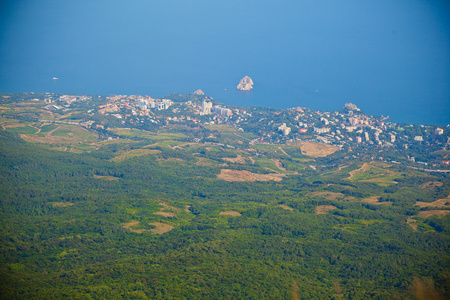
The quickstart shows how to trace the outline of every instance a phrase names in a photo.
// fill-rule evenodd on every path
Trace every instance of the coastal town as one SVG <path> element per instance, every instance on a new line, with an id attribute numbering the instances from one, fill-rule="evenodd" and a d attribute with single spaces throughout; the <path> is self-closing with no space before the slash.
<path id="1" fill-rule="evenodd" d="M 318 111 L 299 106 L 286 109 L 279 109 L 255 107 L 247 108 L 223 105 L 211 97 L 205 95 L 203 91 L 198 90 L 190 94 L 171 94 L 163 98 L 154 98 L 150 96 L 132 95 L 88 96 L 53 94 L 36 94 L 28 93 L 26 97 L 31 101 L 43 103 L 43 108 L 51 112 L 67 115 L 65 119 L 51 120 L 39 120 L 45 122 L 68 122 L 93 130 L 102 131 L 105 138 L 114 139 L 121 137 L 110 129 L 117 128 L 133 128 L 152 131 L 179 126 L 186 128 L 207 128 L 212 125 L 226 125 L 235 129 L 238 133 L 247 134 L 245 142 L 228 142 L 226 146 L 240 148 L 258 144 L 284 144 L 299 141 L 311 141 L 335 146 L 351 154 L 352 157 L 369 155 L 373 159 L 417 167 L 447 169 L 450 163 L 450 157 L 446 151 L 450 149 L 450 126 L 403 124 L 390 122 L 388 117 L 367 115 L 354 104 L 346 103 L 340 111 Z M 189 142 L 202 143 L 209 142 L 225 144 L 211 133 L 194 135 Z M 12 95 L 2 93 L 2 101 L 7 102 Z"/>

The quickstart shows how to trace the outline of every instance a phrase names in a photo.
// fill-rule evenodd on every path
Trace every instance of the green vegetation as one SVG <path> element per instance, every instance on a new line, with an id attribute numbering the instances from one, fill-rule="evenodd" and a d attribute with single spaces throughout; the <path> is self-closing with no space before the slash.
<path id="1" fill-rule="evenodd" d="M 242 145 L 234 135 L 247 136 L 231 127 L 212 126 L 199 129 L 174 128 L 159 132 L 125 129 L 95 130 L 69 124 L 42 124 L 37 121 L 0 119 L 5 128 L 0 130 L 0 299 L 118 299 L 413 299 L 420 292 L 450 298 L 450 213 L 450 178 L 448 174 L 426 173 L 391 164 L 359 159 L 340 164 L 342 156 L 350 155 L 343 150 L 324 157 L 305 156 L 300 145 Z M 212 135 L 236 142 L 237 147 L 205 141 L 192 142 Z M 120 136 L 118 140 L 105 140 L 106 134 Z M 223 169 L 234 171 L 229 177 L 222 177 Z M 268 174 L 275 177 L 268 181 L 261 181 Z"/>

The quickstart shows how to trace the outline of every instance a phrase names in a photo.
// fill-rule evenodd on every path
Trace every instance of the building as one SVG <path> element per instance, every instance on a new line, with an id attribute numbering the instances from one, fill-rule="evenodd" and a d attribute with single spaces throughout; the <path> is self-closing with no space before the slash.
<path id="1" fill-rule="evenodd" d="M 212 104 L 211 102 L 207 102 L 206 100 L 203 100 L 202 105 L 202 114 L 205 115 L 211 114 Z"/>
<path id="2" fill-rule="evenodd" d="M 440 135 L 442 135 L 444 131 L 444 130 L 440 128 L 436 128 L 435 130 L 435 134 Z"/>
<path id="3" fill-rule="evenodd" d="M 282 125 L 278 127 L 278 131 L 280 131 L 284 134 L 283 135 L 287 136 L 291 131 L 291 128 L 286 126 L 286 125 L 284 122 Z"/>
<path id="4" fill-rule="evenodd" d="M 396 136 L 394 134 L 390 133 L 390 138 L 392 143 L 394 143 L 396 139 Z"/>
<path id="5" fill-rule="evenodd" d="M 213 112 L 217 114 L 229 117 L 233 116 L 232 115 L 232 111 L 230 109 L 224 108 L 218 106 L 214 106 L 212 109 L 212 113 Z"/>
<path id="6" fill-rule="evenodd" d="M 326 133 L 330 132 L 330 128 L 326 127 L 320 128 L 315 127 L 314 129 L 314 133 L 315 132 L 319 134 Z"/>

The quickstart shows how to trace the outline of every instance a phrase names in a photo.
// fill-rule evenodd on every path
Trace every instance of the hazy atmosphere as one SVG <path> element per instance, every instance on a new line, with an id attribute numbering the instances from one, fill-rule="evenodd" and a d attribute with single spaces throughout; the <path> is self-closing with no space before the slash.
<path id="1" fill-rule="evenodd" d="M 200 88 L 208 95 L 226 104 L 284 108 L 298 106 L 321 110 L 338 110 L 347 102 L 355 103 L 369 114 L 390 116 L 392 121 L 444 125 L 450 123 L 450 58 L 449 4 L 444 1 L 176 1 L 2 1 L 0 23 L 0 92 L 52 92 L 86 94 L 140 94 L 160 97 L 173 92 L 188 93 Z M 253 91 L 246 93 L 236 91 L 237 82 L 245 75 L 251 76 L 255 84 Z"/>
<path id="2" fill-rule="evenodd" d="M 396 299 L 437 300 L 450 299 L 450 1 L 387 0 L 236 1 L 232 0 L 98 1 L 94 0 L 0 1 L 0 299 Z"/>

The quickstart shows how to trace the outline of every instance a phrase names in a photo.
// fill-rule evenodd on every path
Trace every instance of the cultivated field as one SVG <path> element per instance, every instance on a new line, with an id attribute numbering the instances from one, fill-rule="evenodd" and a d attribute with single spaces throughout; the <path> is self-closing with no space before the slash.
<path id="1" fill-rule="evenodd" d="M 283 176 L 282 174 L 260 174 L 252 173 L 248 171 L 244 170 L 221 169 L 221 173 L 217 176 L 217 178 L 232 182 L 235 181 L 248 181 L 252 182 L 257 181 L 268 181 L 272 180 L 277 181 L 281 181 Z"/>

